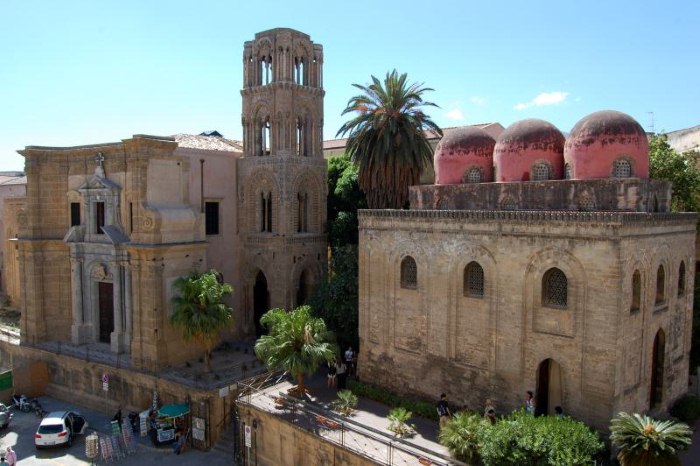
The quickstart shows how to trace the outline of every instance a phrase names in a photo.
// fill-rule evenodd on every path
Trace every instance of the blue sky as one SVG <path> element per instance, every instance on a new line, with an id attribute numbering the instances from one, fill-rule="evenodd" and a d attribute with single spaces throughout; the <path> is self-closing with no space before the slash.
<path id="1" fill-rule="evenodd" d="M 425 2 L 384 0 L 302 1 L 61 0 L 0 0 L 0 170 L 23 170 L 24 160 L 15 151 L 29 145 L 69 146 L 115 141 L 137 134 L 170 135 L 216 129 L 227 137 L 241 139 L 242 42 L 253 39 L 256 32 L 277 27 L 290 27 L 309 34 L 314 42 L 324 45 L 325 139 L 333 139 L 344 119 L 339 115 L 355 91 L 351 83 L 364 84 L 394 68 L 436 90 L 426 97 L 442 108 L 427 111 L 441 127 L 499 121 L 504 127 L 524 118 L 545 118 L 567 133 L 581 117 L 598 110 L 615 109 L 629 114 L 650 130 L 653 118 L 655 131 L 682 129 L 700 124 L 700 26 L 700 2 L 689 1 L 513 1 L 485 2 L 436 0 Z"/>

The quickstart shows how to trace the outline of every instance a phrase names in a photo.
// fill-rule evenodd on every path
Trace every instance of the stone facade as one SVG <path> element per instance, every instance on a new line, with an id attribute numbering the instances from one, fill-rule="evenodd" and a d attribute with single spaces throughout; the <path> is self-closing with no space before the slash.
<path id="1" fill-rule="evenodd" d="M 323 91 L 322 86 L 322 48 L 306 35 L 287 28 L 262 32 L 244 46 L 243 118 L 244 136 L 242 145 L 212 135 L 163 137 L 138 135 L 120 142 L 64 148 L 29 146 L 19 152 L 26 158 L 27 200 L 12 208 L 19 225 L 15 244 L 19 283 L 23 292 L 21 338 L 27 344 L 56 341 L 77 345 L 106 343 L 114 354 L 128 354 L 133 368 L 158 371 L 197 357 L 200 349 L 183 344 L 180 330 L 170 326 L 174 280 L 197 270 L 217 269 L 234 288 L 230 303 L 234 310 L 234 327 L 223 337 L 234 339 L 253 338 L 261 333 L 258 318 L 271 307 L 292 308 L 304 303 L 326 275 L 326 163 L 322 156 Z"/>

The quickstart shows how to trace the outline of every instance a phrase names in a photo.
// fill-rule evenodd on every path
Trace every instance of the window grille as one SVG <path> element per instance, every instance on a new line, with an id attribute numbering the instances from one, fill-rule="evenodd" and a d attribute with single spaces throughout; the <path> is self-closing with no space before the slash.
<path id="1" fill-rule="evenodd" d="M 595 203 L 592 198 L 588 195 L 584 195 L 580 196 L 578 204 L 579 210 L 584 211 L 592 211 L 596 209 Z"/>
<path id="2" fill-rule="evenodd" d="M 559 269 L 553 268 L 548 270 L 543 277 L 542 289 L 543 293 L 543 305 L 547 306 L 562 307 L 566 307 L 568 300 L 568 281 L 566 275 Z"/>
<path id="3" fill-rule="evenodd" d="M 540 162 L 535 164 L 532 168 L 532 181 L 545 181 L 551 179 L 551 172 L 549 164 L 544 162 Z"/>
<path id="4" fill-rule="evenodd" d="M 477 262 L 470 262 L 466 267 L 464 271 L 463 284 L 463 292 L 464 296 L 477 297 L 484 297 L 484 272 L 482 267 Z"/>
<path id="5" fill-rule="evenodd" d="M 631 164 L 628 160 L 624 159 L 616 159 L 613 164 L 613 177 L 618 178 L 628 178 L 632 176 L 632 169 Z"/>
<path id="6" fill-rule="evenodd" d="M 464 178 L 467 183 L 481 183 L 483 180 L 483 175 L 482 170 L 478 167 L 471 167 L 466 173 Z"/>
<path id="7" fill-rule="evenodd" d="M 565 166 L 565 179 L 572 179 L 572 172 L 571 165 L 568 163 L 566 163 Z"/>
<path id="8" fill-rule="evenodd" d="M 417 266 L 415 261 L 412 257 L 408 256 L 402 260 L 401 265 L 401 288 L 412 289 L 417 289 Z"/>

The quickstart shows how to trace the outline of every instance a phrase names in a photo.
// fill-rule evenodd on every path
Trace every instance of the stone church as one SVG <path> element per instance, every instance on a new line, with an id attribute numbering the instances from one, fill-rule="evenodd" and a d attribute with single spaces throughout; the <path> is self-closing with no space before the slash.
<path id="1" fill-rule="evenodd" d="M 443 137 L 434 153 L 436 184 L 410 187 L 410 210 L 369 210 L 360 212 L 360 347 L 358 368 L 360 377 L 399 392 L 435 399 L 444 391 L 454 403 L 480 411 L 487 397 L 495 400 L 501 413 L 523 406 L 526 390 L 535 392 L 538 412 L 550 414 L 557 405 L 570 415 L 603 429 L 619 411 L 642 412 L 665 409 L 687 391 L 695 267 L 696 214 L 670 213 L 671 184 L 649 179 L 648 138 L 639 124 L 623 112 L 602 111 L 580 119 L 567 138 L 549 122 L 531 119 L 514 123 L 495 139 L 480 128 L 464 128 Z"/>
<path id="2" fill-rule="evenodd" d="M 327 169 L 322 153 L 323 100 L 323 49 L 305 34 L 290 29 L 273 29 L 256 34 L 254 40 L 243 44 L 243 145 L 215 135 L 160 137 L 139 134 L 115 143 L 90 144 L 77 147 L 27 147 L 19 152 L 26 158 L 27 191 L 25 206 L 17 210 L 18 233 L 12 248 L 23 290 L 21 339 L 28 344 L 59 340 L 73 345 L 104 343 L 114 353 L 128 355 L 132 367 L 158 371 L 196 356 L 198 350 L 182 343 L 180 332 L 169 324 L 174 281 L 193 272 L 216 268 L 233 287 L 234 328 L 228 336 L 235 339 L 254 338 L 262 332 L 257 321 L 271 307 L 293 308 L 307 301 L 314 286 L 326 278 L 327 260 L 325 228 L 326 211 Z"/>

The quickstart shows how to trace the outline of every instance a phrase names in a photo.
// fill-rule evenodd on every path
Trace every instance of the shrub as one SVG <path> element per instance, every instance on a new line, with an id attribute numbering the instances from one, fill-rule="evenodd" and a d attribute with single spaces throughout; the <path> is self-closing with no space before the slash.
<path id="1" fill-rule="evenodd" d="M 700 417 L 700 397 L 690 395 L 686 395 L 675 402 L 673 406 L 670 410 L 671 415 L 683 422 L 692 423 Z"/>
<path id="2" fill-rule="evenodd" d="M 407 399 L 399 396 L 385 389 L 355 380 L 350 380 L 348 385 L 350 390 L 357 396 L 377 401 L 390 407 L 402 407 L 421 417 L 437 421 L 438 417 L 434 403 L 412 399 Z"/>
<path id="3" fill-rule="evenodd" d="M 509 466 L 515 464 L 523 466 L 547 465 L 562 466 L 590 465 L 597 454 L 603 450 L 604 445 L 596 433 L 583 423 L 569 418 L 559 418 L 552 416 L 535 417 L 520 410 L 501 419 L 493 425 L 481 422 L 478 436 L 479 452 L 484 466 Z"/>
<path id="4" fill-rule="evenodd" d="M 439 436 L 439 442 L 447 448 L 456 460 L 478 463 L 479 453 L 479 440 L 480 430 L 484 421 L 480 414 L 459 412 L 454 415 L 440 431 Z"/>
<path id="5" fill-rule="evenodd" d="M 349 390 L 341 390 L 337 392 L 338 399 L 334 403 L 334 409 L 344 415 L 349 415 L 356 407 L 358 403 L 358 397 Z"/>
<path id="6" fill-rule="evenodd" d="M 391 409 L 387 417 L 391 424 L 386 428 L 398 436 L 405 436 L 414 432 L 415 426 L 407 422 L 413 414 L 411 412 L 402 407 L 400 407 Z"/>

